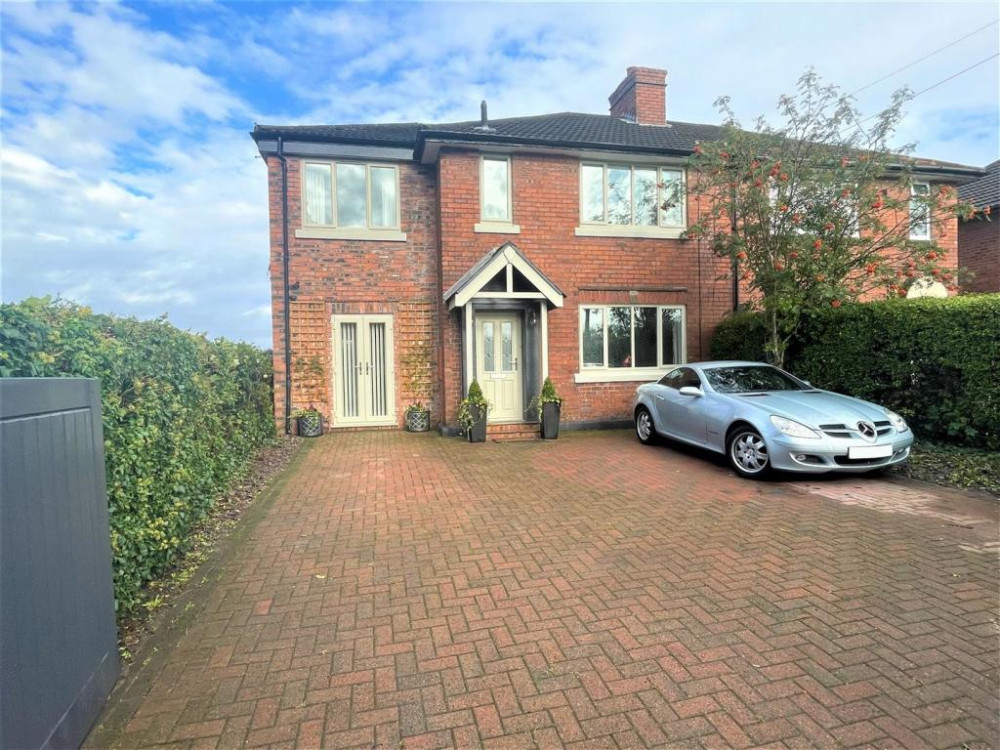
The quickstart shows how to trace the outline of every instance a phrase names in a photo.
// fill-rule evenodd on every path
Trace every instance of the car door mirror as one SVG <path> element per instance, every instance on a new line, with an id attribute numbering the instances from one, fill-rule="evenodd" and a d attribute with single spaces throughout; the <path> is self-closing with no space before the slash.
<path id="1" fill-rule="evenodd" d="M 685 386 L 679 389 L 679 393 L 684 396 L 699 397 L 703 396 L 703 392 L 700 388 L 691 386 Z"/>

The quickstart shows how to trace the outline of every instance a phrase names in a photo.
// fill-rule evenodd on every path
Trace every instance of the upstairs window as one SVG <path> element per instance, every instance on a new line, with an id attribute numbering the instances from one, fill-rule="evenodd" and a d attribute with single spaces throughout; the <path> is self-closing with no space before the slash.
<path id="1" fill-rule="evenodd" d="M 927 201 L 930 194 L 930 187 L 928 183 L 915 183 L 911 186 L 910 209 L 910 228 L 909 237 L 913 240 L 930 240 L 930 213 Z"/>
<path id="2" fill-rule="evenodd" d="M 510 160 L 505 157 L 488 157 L 482 157 L 481 164 L 480 198 L 481 206 L 481 221 L 486 222 L 495 222 L 510 223 L 512 219 L 512 205 L 510 170 Z"/>
<path id="3" fill-rule="evenodd" d="M 581 224 L 644 227 L 684 228 L 686 213 L 683 170 L 651 166 L 583 163 L 581 167 Z"/>
<path id="4" fill-rule="evenodd" d="M 314 227 L 351 228 L 363 230 L 399 229 L 398 171 L 395 166 L 346 162 L 303 162 L 303 226 Z"/>

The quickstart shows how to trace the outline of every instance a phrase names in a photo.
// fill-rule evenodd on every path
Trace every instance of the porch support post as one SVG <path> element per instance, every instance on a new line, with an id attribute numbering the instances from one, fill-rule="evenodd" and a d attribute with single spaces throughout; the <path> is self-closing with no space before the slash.
<path id="1" fill-rule="evenodd" d="M 548 376 L 548 342 L 547 319 L 547 305 L 544 300 L 539 303 L 540 311 L 540 319 L 541 355 L 541 373 L 543 382 Z"/>
<path id="2" fill-rule="evenodd" d="M 462 344 L 463 342 L 463 371 L 465 380 L 461 397 L 464 398 L 473 379 L 473 349 L 475 337 L 475 333 L 473 323 L 473 313 L 472 304 L 470 303 L 463 306 L 463 314 L 464 326 Z"/>

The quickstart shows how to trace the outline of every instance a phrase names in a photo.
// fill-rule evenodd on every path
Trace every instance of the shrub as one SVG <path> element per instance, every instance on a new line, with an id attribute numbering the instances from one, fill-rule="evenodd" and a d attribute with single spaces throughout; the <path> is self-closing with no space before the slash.
<path id="1" fill-rule="evenodd" d="M 179 330 L 162 318 L 150 321 L 95 314 L 86 308 L 45 298 L 0 306 L 0 376 L 56 377 L 76 376 L 100 378 L 116 601 L 119 611 L 127 611 L 139 604 L 141 588 L 169 568 L 186 548 L 190 529 L 207 514 L 232 477 L 242 470 L 264 442 L 274 437 L 271 394 L 271 355 L 247 344 L 216 340 Z"/>
<path id="2" fill-rule="evenodd" d="M 819 387 L 842 392 L 887 406 L 905 416 L 917 434 L 925 437 L 994 450 L 1000 449 L 1000 391 L 997 374 L 1000 370 L 1000 295 L 971 295 L 946 299 L 891 300 L 849 305 L 815 314 L 805 320 L 788 351 L 787 368 Z M 744 313 L 722 321 L 712 344 L 712 357 L 762 359 L 763 345 L 757 330 L 762 326 L 759 316 Z"/>

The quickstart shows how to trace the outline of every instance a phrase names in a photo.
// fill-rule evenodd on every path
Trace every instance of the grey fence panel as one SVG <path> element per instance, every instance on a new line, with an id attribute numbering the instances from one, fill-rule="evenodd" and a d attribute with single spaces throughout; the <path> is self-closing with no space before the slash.
<path id="1" fill-rule="evenodd" d="M 97 380 L 66 378 L 0 379 L 0 748 L 77 747 L 82 742 L 101 709 L 119 673 L 99 387 Z"/>

